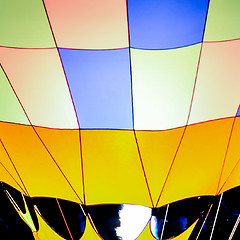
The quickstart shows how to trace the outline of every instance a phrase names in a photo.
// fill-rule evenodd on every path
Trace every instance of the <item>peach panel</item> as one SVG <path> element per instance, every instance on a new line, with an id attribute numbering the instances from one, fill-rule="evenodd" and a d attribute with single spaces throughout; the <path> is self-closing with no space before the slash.
<path id="1" fill-rule="evenodd" d="M 77 202 L 81 202 L 77 196 L 73 191 L 64 177 L 42 144 L 31 126 L 20 125 L 2 122 L 0 125 L 0 136 L 2 140 L 22 179 L 31 197 L 38 196 L 59 198 Z M 76 189 L 80 197 L 82 189 Z M 49 135 L 51 134 L 51 130 L 49 130 Z M 62 149 L 63 154 L 64 153 L 65 149 Z M 57 142 L 57 138 L 53 140 Z"/>
<path id="2" fill-rule="evenodd" d="M 240 58 L 240 40 L 235 41 L 214 43 L 203 43 L 202 55 L 199 69 L 191 114 L 189 123 L 196 123 L 204 121 L 222 118 L 231 116 L 235 116 L 240 102 L 240 80 L 239 82 L 240 70 L 239 66 Z"/>
<path id="3" fill-rule="evenodd" d="M 151 193 L 152 194 L 153 202 L 156 203 L 161 189 L 163 185 L 167 175 L 169 169 L 172 162 L 182 135 L 184 128 L 180 128 L 176 129 L 163 131 L 136 131 L 138 141 L 142 158 L 143 160 L 144 166 L 149 184 Z"/>
<path id="4" fill-rule="evenodd" d="M 57 49 L 44 49 L 39 50 L 33 49 L 20 49 L 0 48 L 0 60 L 7 75 L 29 118 L 33 125 L 56 128 L 78 128 L 76 117 L 64 73 L 62 68 Z"/>
<path id="5" fill-rule="evenodd" d="M 95 0 L 87 1 L 73 0 L 69 1 L 61 0 L 57 2 L 50 0 L 44 0 L 50 21 L 57 43 L 58 47 L 66 48 L 89 49 L 103 49 L 122 48 L 128 46 L 128 34 L 127 21 L 126 0 Z"/>
<path id="6" fill-rule="evenodd" d="M 86 200 L 86 204 L 117 203 L 124 203 L 152 206 L 148 192 L 138 153 L 133 131 L 107 130 L 81 130 L 82 140 L 82 146 L 85 178 Z"/>
<path id="7" fill-rule="evenodd" d="M 230 133 L 234 118 L 229 118 L 190 126 L 187 129 L 173 166 L 159 202 L 158 207 L 183 199 L 196 196 L 209 195 L 215 195 L 216 193 L 225 154 Z"/>

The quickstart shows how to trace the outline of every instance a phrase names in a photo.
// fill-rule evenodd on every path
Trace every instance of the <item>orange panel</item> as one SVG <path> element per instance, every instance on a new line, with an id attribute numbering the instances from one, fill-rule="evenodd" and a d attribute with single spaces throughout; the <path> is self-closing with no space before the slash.
<path id="1" fill-rule="evenodd" d="M 218 192 L 220 194 L 228 190 L 238 186 L 240 185 L 240 179 L 239 175 L 240 169 L 240 157 L 239 160 L 237 164 L 231 172 L 227 179 L 221 184 L 221 187 Z"/>
<path id="2" fill-rule="evenodd" d="M 173 166 L 158 205 L 159 207 L 178 200 L 203 195 L 216 195 L 217 187 L 223 163 L 229 137 L 234 118 L 224 119 L 188 126 Z"/>
<path id="3" fill-rule="evenodd" d="M 68 180 L 76 191 L 77 191 L 81 199 L 83 199 L 83 195 L 82 193 L 83 189 L 82 176 L 81 155 L 80 150 L 79 130 L 51 129 L 36 127 L 34 127 L 49 151 L 59 166 L 66 176 Z"/>
<path id="4" fill-rule="evenodd" d="M 82 137 L 83 157 L 85 178 L 86 200 L 86 204 L 117 203 L 129 203 L 148 206 L 152 206 L 148 192 L 136 144 L 133 131 L 107 130 L 81 130 Z"/>
<path id="5" fill-rule="evenodd" d="M 163 186 L 165 180 L 169 169 L 172 162 L 182 135 L 184 128 L 175 129 L 163 131 L 136 131 L 138 141 L 140 149 L 141 154 L 143 161 L 146 174 L 149 184 L 151 193 L 153 198 L 153 202 L 156 203 L 160 192 L 160 190 Z"/>
<path id="6" fill-rule="evenodd" d="M 55 1 L 49 0 L 44 0 L 50 21 L 57 43 L 58 47 L 66 48 L 89 49 L 103 49 L 122 48 L 128 46 L 128 35 L 127 20 L 126 1 L 120 0 L 94 0 L 88 1 L 70 0 L 72 1 L 58 0 L 57 5 Z"/>
<path id="7" fill-rule="evenodd" d="M 1 142 L 0 143 L 0 181 L 8 184 L 15 188 L 26 195 L 27 195 L 26 191 L 16 171 L 3 146 Z"/>
<path id="8" fill-rule="evenodd" d="M 0 123 L 0 136 L 2 140 L 22 179 L 31 197 L 32 196 L 40 196 L 60 198 L 76 202 L 80 202 L 79 198 L 76 195 L 50 156 L 39 139 L 31 126 L 27 126 L 8 123 Z M 82 193 L 82 189 L 75 189 L 80 197 Z M 57 139 L 54 140 L 57 142 Z M 64 152 L 64 149 L 61 150 Z"/>
<path id="9" fill-rule="evenodd" d="M 240 150 L 239 146 L 240 140 L 240 119 L 238 116 L 235 121 L 233 130 L 231 138 L 229 145 L 223 171 L 219 188 L 221 188 L 221 187 L 227 179 L 231 173 L 233 169 L 239 160 L 240 158 Z M 232 188 L 232 187 L 237 186 L 240 184 L 240 179 L 236 180 L 238 181 L 233 181 L 229 186 L 228 188 Z M 233 186 L 231 187 L 231 184 L 233 184 Z"/>

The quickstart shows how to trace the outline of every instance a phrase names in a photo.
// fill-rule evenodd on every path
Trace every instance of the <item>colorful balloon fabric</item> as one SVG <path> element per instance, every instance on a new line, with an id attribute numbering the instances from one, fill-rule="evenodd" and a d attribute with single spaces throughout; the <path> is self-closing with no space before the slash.
<path id="1" fill-rule="evenodd" d="M 202 196 L 215 196 L 240 185 L 239 173 L 240 167 L 240 133 L 240 80 L 240 27 L 240 2 L 236 0 L 126 0 L 91 0 L 87 1 L 77 0 L 66 1 L 40 0 L 0 0 L 0 181 L 6 183 L 30 198 L 39 197 L 61 199 L 85 205 L 112 204 L 129 204 L 140 205 L 152 208 L 158 208 L 183 199 Z M 87 227 L 94 233 L 89 221 Z M 36 235 L 35 239 L 47 239 Z M 40 222 L 40 229 L 46 223 Z M 86 239 L 84 233 L 82 239 Z"/>

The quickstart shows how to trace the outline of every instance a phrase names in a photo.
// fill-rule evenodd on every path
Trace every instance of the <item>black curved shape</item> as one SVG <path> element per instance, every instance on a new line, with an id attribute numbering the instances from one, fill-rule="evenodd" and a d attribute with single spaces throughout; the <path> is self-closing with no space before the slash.
<path id="1" fill-rule="evenodd" d="M 165 226 L 163 230 L 163 239 L 169 239 L 177 236 L 187 229 L 189 227 L 199 218 L 204 218 L 211 204 L 214 200 L 214 197 L 208 196 L 202 197 L 197 197 L 186 199 L 169 204 L 169 206 L 166 218 Z M 157 223 L 154 224 L 155 227 L 151 229 L 153 234 L 156 239 L 160 239 L 162 232 L 162 228 L 166 212 L 166 205 L 164 207 L 153 209 L 153 216 L 151 222 L 151 226 L 153 226 L 153 221 L 154 219 Z M 154 235 L 153 230 L 155 233 Z"/>
<path id="2" fill-rule="evenodd" d="M 86 206 L 81 206 L 77 203 L 72 202 L 64 200 L 52 198 L 36 197 L 32 199 L 37 208 L 40 214 L 43 218 L 53 230 L 65 239 L 70 240 L 77 240 L 81 238 L 84 232 L 86 224 L 86 218 L 82 209 L 85 211 Z M 64 219 L 63 217 L 64 214 Z M 67 222 L 67 227 L 66 225 Z"/>
<path id="3" fill-rule="evenodd" d="M 116 228 L 121 226 L 120 225 L 120 220 L 119 211 L 122 209 L 123 205 L 119 204 L 108 204 L 104 205 L 96 205 L 88 206 L 88 210 L 94 224 L 100 236 L 105 240 L 121 240 L 121 238 L 117 235 Z"/>
<path id="4" fill-rule="evenodd" d="M 19 239 L 30 240 L 34 240 L 34 238 L 32 232 L 30 228 L 21 218 L 13 206 L 6 194 L 1 184 L 0 187 L 0 239 L 7 240 L 14 240 Z M 13 191 L 17 191 L 15 188 Z"/>
<path id="5" fill-rule="evenodd" d="M 4 190 L 7 195 L 7 196 L 12 198 L 13 202 L 19 211 L 21 211 L 24 215 L 26 212 L 24 201 L 22 195 L 22 193 L 17 190 L 9 185 L 5 183 L 2 183 L 3 190 Z"/>

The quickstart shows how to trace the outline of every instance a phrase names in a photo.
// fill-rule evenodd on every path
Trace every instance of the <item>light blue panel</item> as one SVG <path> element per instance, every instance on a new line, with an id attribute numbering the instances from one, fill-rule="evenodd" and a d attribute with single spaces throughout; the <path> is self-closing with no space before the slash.
<path id="1" fill-rule="evenodd" d="M 130 71 L 129 49 L 105 50 L 83 50 L 59 49 L 63 64 L 66 74 L 80 124 L 80 127 L 86 129 L 133 129 L 132 116 L 131 84 Z"/>
<path id="2" fill-rule="evenodd" d="M 168 49 L 182 47 L 202 42 L 208 6 L 208 0 L 132 0 L 128 0 L 128 13 L 130 37 L 130 46 L 135 48 L 146 49 Z"/>

